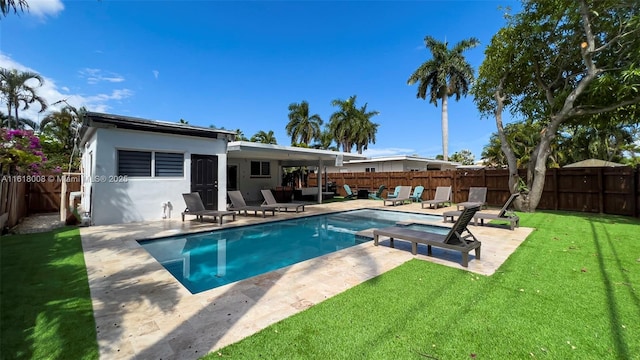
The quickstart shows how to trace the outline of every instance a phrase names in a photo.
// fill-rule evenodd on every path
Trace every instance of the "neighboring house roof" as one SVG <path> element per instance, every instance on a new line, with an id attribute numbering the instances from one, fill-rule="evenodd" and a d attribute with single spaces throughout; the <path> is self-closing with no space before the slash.
<path id="1" fill-rule="evenodd" d="M 280 160 L 283 166 L 296 166 L 317 165 L 319 160 L 334 162 L 338 156 L 342 156 L 344 162 L 355 159 L 366 159 L 366 156 L 359 154 L 355 154 L 326 150 L 298 147 L 286 146 L 260 143 L 243 141 L 234 141 L 229 143 L 227 149 L 229 158 L 258 159 Z"/>
<path id="2" fill-rule="evenodd" d="M 450 166 L 455 167 L 462 164 L 459 163 L 448 161 L 427 158 L 415 156 L 399 155 L 401 156 L 394 156 L 380 157 L 370 158 L 358 160 L 351 160 L 346 164 L 352 164 L 375 163 L 381 162 L 404 161 L 411 161 L 422 162 L 428 164 L 446 165 Z"/>
<path id="3" fill-rule="evenodd" d="M 581 167 L 613 167 L 626 166 L 626 165 L 618 163 L 603 160 L 597 159 L 589 159 L 585 160 L 570 164 L 563 166 L 564 168 Z"/>
<path id="4" fill-rule="evenodd" d="M 235 131 L 207 128 L 190 125 L 186 124 L 144 119 L 140 118 L 119 115 L 91 112 L 87 112 L 85 116 L 80 134 L 83 141 L 86 133 L 92 128 L 119 128 L 133 130 L 199 137 L 218 139 L 235 140 Z"/>

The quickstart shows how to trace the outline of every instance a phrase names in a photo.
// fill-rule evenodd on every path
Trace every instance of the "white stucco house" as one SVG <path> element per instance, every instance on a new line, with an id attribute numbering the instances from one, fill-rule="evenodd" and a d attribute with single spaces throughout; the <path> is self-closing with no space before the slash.
<path id="1" fill-rule="evenodd" d="M 395 172 L 419 171 L 456 169 L 461 163 L 426 158 L 415 156 L 410 156 L 402 155 L 400 156 L 395 156 L 381 157 L 361 159 L 345 160 L 342 167 L 328 167 L 326 171 L 331 172 Z"/>
<path id="2" fill-rule="evenodd" d="M 89 215 L 91 224 L 100 225 L 178 218 L 185 207 L 182 193 L 199 192 L 207 209 L 227 209 L 227 190 L 241 190 L 247 202 L 258 202 L 262 200 L 260 189 L 271 189 L 277 191 L 282 184 L 283 167 L 306 166 L 324 169 L 342 161 L 365 159 L 364 155 L 342 153 L 333 151 L 235 141 L 235 132 L 117 115 L 89 112 L 85 117 L 81 130 L 82 170 L 81 211 Z M 318 202 L 322 202 L 323 185 L 320 181 L 317 187 L 302 189 L 308 194 L 315 194 Z"/>
<path id="3" fill-rule="evenodd" d="M 82 183 L 81 210 L 90 214 L 92 224 L 99 225 L 155 220 L 178 216 L 184 209 L 183 193 L 199 191 L 205 204 L 211 209 L 226 208 L 226 174 L 228 141 L 235 139 L 235 133 L 230 131 L 195 127 L 184 124 L 154 121 L 124 116 L 90 112 L 86 114 L 81 131 L 82 167 Z"/>

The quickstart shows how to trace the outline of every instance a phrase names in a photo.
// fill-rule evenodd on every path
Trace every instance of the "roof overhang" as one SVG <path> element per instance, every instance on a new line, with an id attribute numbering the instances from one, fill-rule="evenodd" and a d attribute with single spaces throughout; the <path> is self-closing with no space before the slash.
<path id="1" fill-rule="evenodd" d="M 235 132 L 232 131 L 200 127 L 186 124 L 166 122 L 119 115 L 91 112 L 87 112 L 84 117 L 82 128 L 80 132 L 81 138 L 85 141 L 85 135 L 91 134 L 90 130 L 97 128 L 116 128 L 141 131 L 198 137 L 216 139 L 223 139 L 227 141 L 231 141 L 235 139 Z"/>
<path id="2" fill-rule="evenodd" d="M 280 161 L 282 166 L 317 166 L 319 161 L 323 161 L 324 165 L 333 165 L 338 157 L 342 156 L 343 161 L 348 161 L 362 159 L 366 159 L 365 155 L 340 152 L 335 151 L 296 147 L 241 141 L 233 141 L 228 144 L 228 159 L 275 160 Z"/>

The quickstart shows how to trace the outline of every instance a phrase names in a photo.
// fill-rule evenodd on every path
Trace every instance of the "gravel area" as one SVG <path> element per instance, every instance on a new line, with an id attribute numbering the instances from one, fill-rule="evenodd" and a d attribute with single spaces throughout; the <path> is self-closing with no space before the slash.
<path id="1" fill-rule="evenodd" d="M 65 225 L 64 221 L 60 221 L 60 214 L 56 212 L 56 213 L 35 214 L 25 218 L 17 225 L 10 230 L 10 233 L 19 234 L 24 234 L 45 232 L 57 228 L 62 227 Z"/>

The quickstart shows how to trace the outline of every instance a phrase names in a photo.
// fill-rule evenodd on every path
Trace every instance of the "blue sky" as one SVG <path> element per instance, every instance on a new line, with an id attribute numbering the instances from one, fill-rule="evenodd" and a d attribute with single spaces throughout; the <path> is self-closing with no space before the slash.
<path id="1" fill-rule="evenodd" d="M 376 143 L 368 146 L 367 156 L 410 155 L 433 157 L 442 152 L 440 118 L 442 109 L 416 97 L 417 86 L 407 86 L 407 78 L 431 55 L 422 42 L 426 34 L 453 43 L 474 36 L 480 40 L 481 45 L 464 54 L 476 71 L 484 57 L 484 50 L 494 33 L 504 25 L 504 5 L 519 9 L 519 2 L 511 0 L 493 1 L 233 1 L 146 1 L 86 0 L 80 1 L 28 0 L 32 11 L 19 15 L 11 14 L 0 20 L 0 67 L 38 72 L 47 81 L 39 93 L 51 104 L 63 98 L 75 106 L 84 106 L 89 110 L 166 121 L 188 120 L 191 125 L 221 127 L 232 130 L 239 128 L 248 138 L 260 130 L 273 130 L 280 145 L 290 145 L 285 129 L 289 104 L 307 100 L 312 114 L 317 113 L 327 123 L 335 108 L 330 105 L 331 100 L 357 95 L 357 105 L 368 104 L 368 109 L 381 112 L 371 120 L 379 124 Z M 449 154 L 468 148 L 478 159 L 495 127 L 494 119 L 481 119 L 470 96 L 449 104 Z M 21 114 L 36 120 L 43 117 L 32 110 Z"/>

